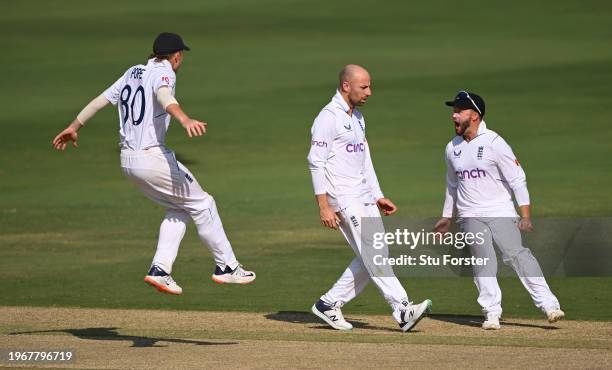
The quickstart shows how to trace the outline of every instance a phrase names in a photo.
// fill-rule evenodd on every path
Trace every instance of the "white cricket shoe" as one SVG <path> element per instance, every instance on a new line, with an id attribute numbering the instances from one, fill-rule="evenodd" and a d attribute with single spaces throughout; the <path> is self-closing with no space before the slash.
<path id="1" fill-rule="evenodd" d="M 547 310 L 546 313 L 547 318 L 549 323 L 554 323 L 565 318 L 565 314 L 562 310 L 558 309 L 554 309 L 552 310 Z"/>
<path id="2" fill-rule="evenodd" d="M 337 330 L 350 330 L 354 327 L 344 319 L 341 309 L 341 304 L 337 303 L 331 306 L 327 304 L 324 301 L 320 300 L 313 305 L 311 309 L 313 313 L 324 321 L 333 328 Z"/>
<path id="3" fill-rule="evenodd" d="M 211 277 L 213 281 L 219 284 L 233 283 L 236 284 L 247 284 L 251 283 L 255 280 L 256 276 L 253 271 L 248 271 L 243 269 L 242 265 L 239 265 L 233 270 L 227 265 L 224 271 L 217 265 L 214 273 Z"/>
<path id="4" fill-rule="evenodd" d="M 501 328 L 500 321 L 500 316 L 496 314 L 487 314 L 486 316 L 486 320 L 482 323 L 482 328 L 486 330 L 498 330 Z"/>
<path id="5" fill-rule="evenodd" d="M 417 325 L 420 320 L 426 316 L 431 311 L 432 303 L 431 299 L 427 299 L 422 302 L 416 305 L 411 302 L 404 302 L 404 307 L 401 308 L 395 311 L 393 317 L 398 321 L 399 325 L 403 332 L 408 332 Z"/>
<path id="6" fill-rule="evenodd" d="M 159 267 L 154 265 L 147 274 L 144 279 L 145 282 L 154 287 L 159 291 L 165 293 L 175 295 L 182 295 L 182 288 L 174 281 L 172 277 Z"/>

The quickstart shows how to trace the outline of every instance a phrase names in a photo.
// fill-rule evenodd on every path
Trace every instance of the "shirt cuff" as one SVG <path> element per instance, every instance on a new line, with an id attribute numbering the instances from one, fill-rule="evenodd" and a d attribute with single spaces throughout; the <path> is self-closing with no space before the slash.
<path id="1" fill-rule="evenodd" d="M 455 204 L 455 201 L 457 189 L 455 188 L 449 188 L 447 185 L 445 199 L 443 210 L 442 217 L 447 218 L 452 218 Z"/>
<path id="2" fill-rule="evenodd" d="M 311 172 L 314 191 L 315 195 L 325 194 L 327 193 L 326 182 L 324 173 L 317 171 L 313 171 Z"/>
<path id="3" fill-rule="evenodd" d="M 530 204 L 530 199 L 528 190 L 526 186 L 522 186 L 517 188 L 513 189 L 514 194 L 518 205 L 521 206 Z"/>

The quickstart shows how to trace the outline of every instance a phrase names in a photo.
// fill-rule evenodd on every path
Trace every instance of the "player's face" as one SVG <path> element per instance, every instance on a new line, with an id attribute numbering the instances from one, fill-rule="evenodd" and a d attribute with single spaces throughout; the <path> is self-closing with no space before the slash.
<path id="1" fill-rule="evenodd" d="M 474 111 L 471 109 L 466 109 L 454 107 L 452 117 L 452 121 L 454 122 L 456 135 L 461 136 L 465 135 L 465 132 L 468 130 L 473 119 Z"/>
<path id="2" fill-rule="evenodd" d="M 368 73 L 359 73 L 351 79 L 352 80 L 343 83 L 348 85 L 348 99 L 352 106 L 363 106 L 367 100 L 372 94 L 371 84 L 370 77 Z"/>
<path id="3" fill-rule="evenodd" d="M 184 55 L 183 51 L 178 51 L 172 56 L 171 61 L 172 67 L 175 72 L 177 72 L 180 68 L 182 64 Z"/>

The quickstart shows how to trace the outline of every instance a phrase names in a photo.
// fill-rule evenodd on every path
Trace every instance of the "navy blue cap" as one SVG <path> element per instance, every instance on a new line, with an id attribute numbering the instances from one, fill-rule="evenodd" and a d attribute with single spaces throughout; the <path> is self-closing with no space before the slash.
<path id="1" fill-rule="evenodd" d="M 460 108 L 465 109 L 472 109 L 480 114 L 481 117 L 484 117 L 485 113 L 485 103 L 483 99 L 478 95 L 474 93 L 461 90 L 455 97 L 453 101 L 449 101 L 445 102 L 446 105 Z"/>
<path id="2" fill-rule="evenodd" d="M 153 46 L 153 50 L 154 54 L 159 55 L 169 55 L 174 53 L 178 51 L 185 50 L 189 51 L 191 49 L 186 45 L 185 45 L 180 35 L 172 33 L 165 32 L 159 34 L 155 40 Z"/>

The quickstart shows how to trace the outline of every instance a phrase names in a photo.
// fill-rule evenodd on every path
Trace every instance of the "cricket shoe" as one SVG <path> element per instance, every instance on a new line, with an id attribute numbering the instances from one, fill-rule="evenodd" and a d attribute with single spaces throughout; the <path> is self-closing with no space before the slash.
<path id="1" fill-rule="evenodd" d="M 211 277 L 214 282 L 221 284 L 231 283 L 238 284 L 247 284 L 251 283 L 255 280 L 256 276 L 253 271 L 248 271 L 243 269 L 242 265 L 239 265 L 233 270 L 227 265 L 223 271 L 217 264 L 214 274 Z"/>
<path id="2" fill-rule="evenodd" d="M 313 313 L 324 321 L 333 328 L 337 330 L 350 330 L 354 327 L 350 323 L 345 320 L 342 313 L 341 308 L 342 305 L 338 302 L 333 305 L 329 305 L 323 301 L 319 299 L 318 302 L 313 305 L 311 309 Z"/>
<path id="3" fill-rule="evenodd" d="M 408 332 L 417 325 L 420 320 L 426 316 L 431 311 L 432 303 L 431 299 L 427 299 L 419 304 L 414 304 L 410 302 L 404 302 L 404 307 L 401 308 L 394 312 L 394 316 L 398 322 L 400 327 L 403 332 Z"/>
<path id="4" fill-rule="evenodd" d="M 549 323 L 554 323 L 565 318 L 565 314 L 562 310 L 558 309 L 554 309 L 552 310 L 547 310 L 546 313 L 547 318 Z"/>
<path id="5" fill-rule="evenodd" d="M 155 265 L 154 264 L 144 279 L 145 282 L 154 287 L 159 291 L 165 293 L 175 295 L 182 295 L 182 288 L 175 282 L 171 276 L 162 269 Z"/>
<path id="6" fill-rule="evenodd" d="M 482 323 L 482 328 L 486 330 L 498 330 L 501 328 L 500 321 L 500 316 L 496 314 L 487 314 L 486 316 L 486 320 Z"/>

